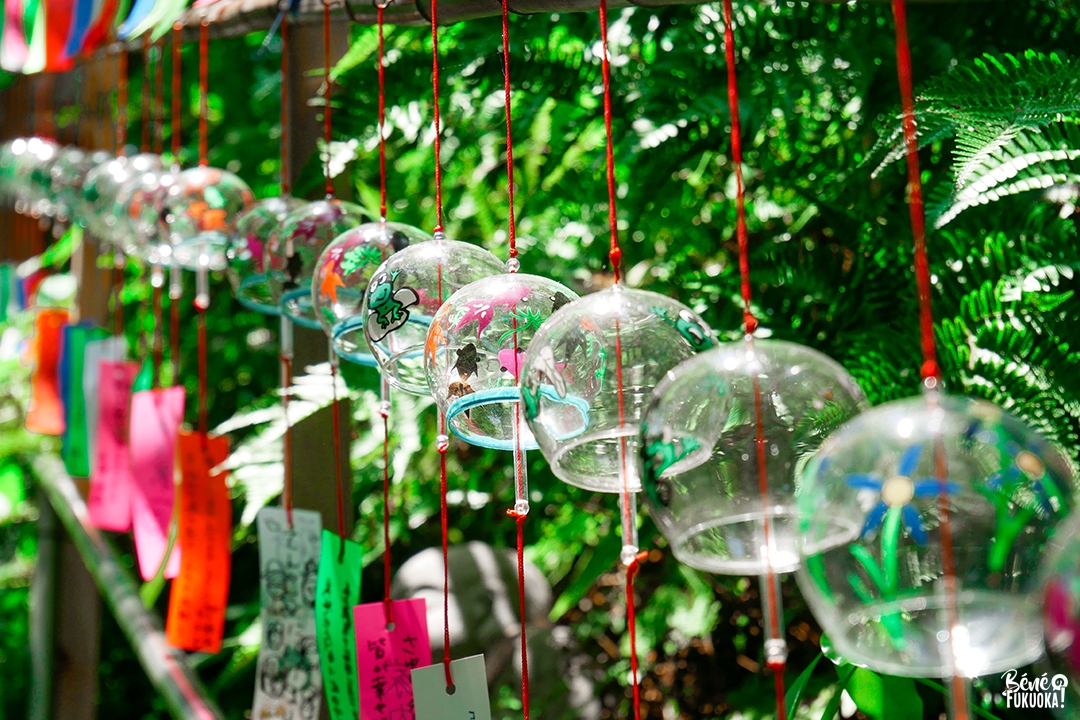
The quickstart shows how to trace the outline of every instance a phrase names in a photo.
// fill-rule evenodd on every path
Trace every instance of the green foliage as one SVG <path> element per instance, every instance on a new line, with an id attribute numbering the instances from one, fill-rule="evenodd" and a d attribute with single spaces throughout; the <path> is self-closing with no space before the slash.
<path id="1" fill-rule="evenodd" d="M 1080 8 L 1065 0 L 1030 4 L 995 2 L 918 4 L 910 8 L 924 182 L 940 229 L 928 237 L 941 364 L 950 390 L 984 397 L 1008 407 L 1076 455 L 1080 442 L 1078 241 L 1068 183 L 1077 183 L 1077 63 L 1061 52 L 1080 32 Z M 874 404 L 917 393 L 919 352 L 910 234 L 896 107 L 895 53 L 888 4 L 796 2 L 736 6 L 739 82 L 755 312 L 767 334 L 818 348 L 848 367 Z M 726 338 L 739 337 L 741 320 L 726 79 L 718 6 L 619 9 L 611 14 L 619 230 L 629 284 L 679 296 Z M 518 243 L 524 271 L 560 278 L 582 293 L 607 283 L 607 201 L 595 14 L 515 15 L 510 28 Z M 650 555 L 637 578 L 644 709 L 648 717 L 770 716 L 772 679 L 764 676 L 760 600 L 750 579 L 706 576 L 679 566 L 647 515 L 639 530 Z M 241 718 L 250 704 L 258 639 L 257 546 L 249 520 L 280 491 L 280 421 L 276 419 L 276 322 L 242 310 L 219 277 L 209 317 L 211 426 L 227 426 L 244 464 L 234 472 L 237 525 L 225 650 L 199 660 L 199 670 L 229 717 Z M 524 528 L 528 556 L 554 587 L 552 621 L 570 640 L 565 655 L 591 683 L 607 717 L 629 715 L 628 648 L 614 500 L 559 483 L 536 453 L 529 461 L 532 513 Z M 499 20 L 485 19 L 442 28 L 445 222 L 449 235 L 506 253 L 507 196 Z M 234 169 L 263 196 L 277 192 L 277 40 L 264 54 L 261 35 L 212 43 L 210 163 Z M 423 27 L 387 27 L 389 218 L 430 229 L 435 221 L 431 131 L 430 30 Z M 791 656 L 792 704 L 834 718 L 845 686 L 867 716 L 937 717 L 945 706 L 937 690 L 820 661 L 819 632 L 791 581 L 783 583 Z M 439 543 L 437 426 L 431 402 L 395 394 L 391 441 L 393 565 Z M 335 155 L 346 157 L 347 190 L 370 209 L 378 209 L 375 29 L 362 27 L 335 72 Z M 480 540 L 505 549 L 514 544 L 513 476 L 507 455 L 454 443 L 449 455 L 451 543 Z M 377 600 L 382 583 L 382 433 L 375 373 L 344 367 L 353 403 L 352 500 L 358 519 L 352 535 L 365 546 L 364 601 Z M 162 717 L 116 631 L 110 629 L 103 646 L 102 716 Z M 133 350 L 145 356 L 152 327 L 146 275 L 128 270 L 124 319 Z M 195 398 L 195 322 L 187 302 L 182 306 L 180 376 Z M 194 159 L 194 48 L 185 48 L 185 160 Z M 316 411 L 329 401 L 328 375 L 311 373 L 294 417 Z M 0 457 L 35 448 L 14 419 L 0 428 Z M 509 683 L 496 690 L 496 718 L 518 717 L 521 704 Z M 312 158 L 296 186 L 298 194 L 320 192 L 319 163 Z M 546 718 L 573 714 L 538 697 L 533 712 Z M 0 703 L 22 702 L 19 692 L 4 672 Z M 24 370 L 11 366 L 14 386 L 26 382 Z M 978 691 L 991 699 L 996 686 L 988 678 Z M 331 452 L 329 441 L 302 451 Z"/>

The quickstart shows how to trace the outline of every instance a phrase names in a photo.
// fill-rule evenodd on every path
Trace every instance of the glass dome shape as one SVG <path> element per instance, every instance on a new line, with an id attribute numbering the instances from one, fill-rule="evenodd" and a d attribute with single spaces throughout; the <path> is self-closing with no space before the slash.
<path id="1" fill-rule="evenodd" d="M 136 175 L 153 170 L 160 170 L 163 166 L 159 157 L 151 154 L 141 154 L 127 157 L 119 157 L 96 166 L 89 171 L 81 187 L 81 195 L 75 211 L 76 220 L 86 227 L 94 237 L 112 244 L 117 228 L 118 217 L 114 211 L 121 187 Z"/>
<path id="2" fill-rule="evenodd" d="M 301 326 L 316 330 L 321 327 L 313 306 L 311 284 L 318 258 L 324 249 L 336 238 L 346 231 L 373 219 L 367 210 L 357 204 L 332 198 L 307 203 L 289 213 L 282 222 L 281 229 L 272 237 L 269 249 L 271 268 L 281 268 L 282 275 L 280 303 L 282 313 Z"/>
<path id="3" fill-rule="evenodd" d="M 266 315 L 279 315 L 281 287 L 283 280 L 280 267 L 272 267 L 269 247 L 283 220 L 289 213 L 303 205 L 305 201 L 289 196 L 277 196 L 258 201 L 237 219 L 235 231 L 231 236 L 226 249 L 227 275 L 239 302 L 246 307 Z"/>
<path id="4" fill-rule="evenodd" d="M 524 354 L 537 330 L 555 311 L 578 298 L 576 293 L 554 280 L 521 273 L 503 273 L 481 279 L 462 288 L 449 297 L 436 314 L 428 332 L 425 355 L 425 369 L 429 388 L 452 433 L 471 444 L 501 450 L 515 450 L 515 436 L 525 450 L 538 448 L 519 407 L 521 396 L 519 382 Z M 586 421 L 588 404 L 567 402 L 567 411 L 579 413 L 578 424 Z"/>
<path id="5" fill-rule="evenodd" d="M 111 159 L 111 155 L 104 151 L 95 151 L 87 152 L 75 147 L 66 147 L 61 150 L 56 161 L 51 170 L 51 189 L 58 218 L 65 222 L 73 219 L 81 192 L 81 188 L 87 174 L 93 167 Z"/>
<path id="6" fill-rule="evenodd" d="M 430 241 L 416 244 L 392 255 L 375 270 L 369 283 L 361 311 L 365 338 L 383 376 L 390 385 L 414 395 L 427 395 L 429 388 L 424 368 L 424 356 L 428 333 L 434 316 L 445 300 L 460 288 L 484 277 L 500 273 L 505 265 L 488 251 L 476 245 L 436 237 Z"/>
<path id="7" fill-rule="evenodd" d="M 810 607 L 841 657 L 879 672 L 911 677 L 973 676 L 998 673 L 1033 662 L 1043 654 L 1043 637 L 1037 569 L 1056 523 L 1070 511 L 1076 474 L 1064 456 L 1025 424 L 989 402 L 931 392 L 922 397 L 891 402 L 857 416 L 825 442 L 804 471 L 798 502 L 799 585 Z M 951 560 L 956 587 L 953 593 L 945 569 Z"/>
<path id="8" fill-rule="evenodd" d="M 696 355 L 672 369 L 657 387 L 642 423 L 645 497 L 652 517 L 681 562 L 699 570 L 722 574 L 747 575 L 793 571 L 798 565 L 795 529 L 797 481 L 806 461 L 829 434 L 868 406 L 856 382 L 838 363 L 808 347 L 781 341 L 747 338 Z M 757 443 L 759 432 L 764 443 L 767 492 L 762 494 Z"/>
<path id="9" fill-rule="evenodd" d="M 120 186 L 112 212 L 116 218 L 112 226 L 113 240 L 125 254 L 155 265 L 168 265 L 171 261 L 171 246 L 167 227 L 162 218 L 161 210 L 165 198 L 181 180 L 180 174 L 166 168 L 153 168 L 135 174 Z"/>
<path id="10" fill-rule="evenodd" d="M 246 183 L 231 172 L 213 167 L 196 167 L 182 171 L 179 182 L 161 197 L 160 215 L 168 231 L 168 237 L 176 262 L 185 269 L 197 269 L 200 256 L 210 255 L 210 268 L 223 269 L 227 263 L 225 255 L 228 237 L 233 234 L 238 217 L 255 203 L 254 195 Z"/>
<path id="11" fill-rule="evenodd" d="M 588 490 L 617 493 L 642 489 L 639 459 L 640 421 L 653 390 L 671 368 L 715 344 L 713 332 L 698 315 L 674 299 L 657 293 L 614 286 L 565 305 L 547 320 L 533 338 L 524 356 L 521 387 L 527 423 L 555 475 L 565 482 Z"/>
<path id="12" fill-rule="evenodd" d="M 327 246 L 317 260 L 311 288 L 314 312 L 326 334 L 331 338 L 336 354 L 347 361 L 366 366 L 377 366 L 377 362 L 369 349 L 363 332 L 364 316 L 361 311 L 364 296 L 371 278 L 377 268 L 392 254 L 416 243 L 431 240 L 431 236 L 419 229 L 403 224 L 377 221 L 360 225 L 345 232 Z"/>

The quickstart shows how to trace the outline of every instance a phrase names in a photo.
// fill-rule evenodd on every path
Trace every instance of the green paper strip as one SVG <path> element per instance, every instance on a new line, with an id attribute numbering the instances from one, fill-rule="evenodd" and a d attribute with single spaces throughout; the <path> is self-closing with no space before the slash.
<path id="1" fill-rule="evenodd" d="M 0 467 L 0 520 L 3 520 L 19 510 L 25 500 L 25 484 L 23 471 L 17 464 L 9 463 Z"/>
<path id="2" fill-rule="evenodd" d="M 6 322 L 8 317 L 8 309 L 10 301 L 11 279 L 12 275 L 11 266 L 7 264 L 0 264 L 0 323 Z"/>
<path id="3" fill-rule="evenodd" d="M 342 540 L 336 533 L 323 529 L 322 534 L 315 606 L 315 615 L 317 642 L 327 706 L 331 720 L 356 720 L 359 716 L 358 676 L 356 662 L 356 649 L 353 622 L 353 607 L 360 602 L 361 575 L 363 564 L 363 547 L 353 541 L 345 540 L 343 557 L 341 553 Z"/>
<path id="4" fill-rule="evenodd" d="M 109 338 L 109 333 L 103 329 L 87 325 L 77 325 L 71 327 L 68 334 L 68 340 L 71 344 L 66 382 L 69 390 L 65 433 L 61 453 L 68 476 L 79 478 L 86 478 L 90 476 L 89 444 L 87 426 L 87 411 L 83 384 L 85 351 L 87 342 Z"/>

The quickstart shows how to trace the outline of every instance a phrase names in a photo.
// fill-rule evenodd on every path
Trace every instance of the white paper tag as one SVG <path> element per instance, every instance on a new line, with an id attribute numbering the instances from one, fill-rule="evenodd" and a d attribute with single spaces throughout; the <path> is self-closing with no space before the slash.
<path id="1" fill-rule="evenodd" d="M 476 655 L 451 661 L 451 672 L 454 689 L 453 695 L 448 693 L 444 666 L 440 663 L 412 670 L 412 681 L 416 720 L 491 720 L 491 714 L 484 655 Z"/>
<path id="2" fill-rule="evenodd" d="M 251 720 L 311 720 L 318 717 L 322 695 L 322 682 L 316 636 L 314 606 L 320 546 L 321 520 L 319 513 L 308 510 L 292 510 L 293 528 L 289 527 L 285 510 L 274 507 L 264 507 L 257 516 L 257 528 L 259 540 L 262 641 L 257 659 L 255 692 Z"/>

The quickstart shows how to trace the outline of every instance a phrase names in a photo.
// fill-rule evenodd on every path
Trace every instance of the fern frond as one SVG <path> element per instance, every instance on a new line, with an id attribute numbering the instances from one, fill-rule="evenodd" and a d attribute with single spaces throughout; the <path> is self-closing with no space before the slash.
<path id="1" fill-rule="evenodd" d="M 965 166 L 966 180 L 955 187 L 952 193 L 931 210 L 935 227 L 943 227 L 965 210 L 1023 192 L 1048 188 L 1054 185 L 1080 181 L 1080 128 L 1071 123 L 1060 122 L 1041 129 L 1019 131 L 1012 137 L 973 155 L 970 164 Z"/>

